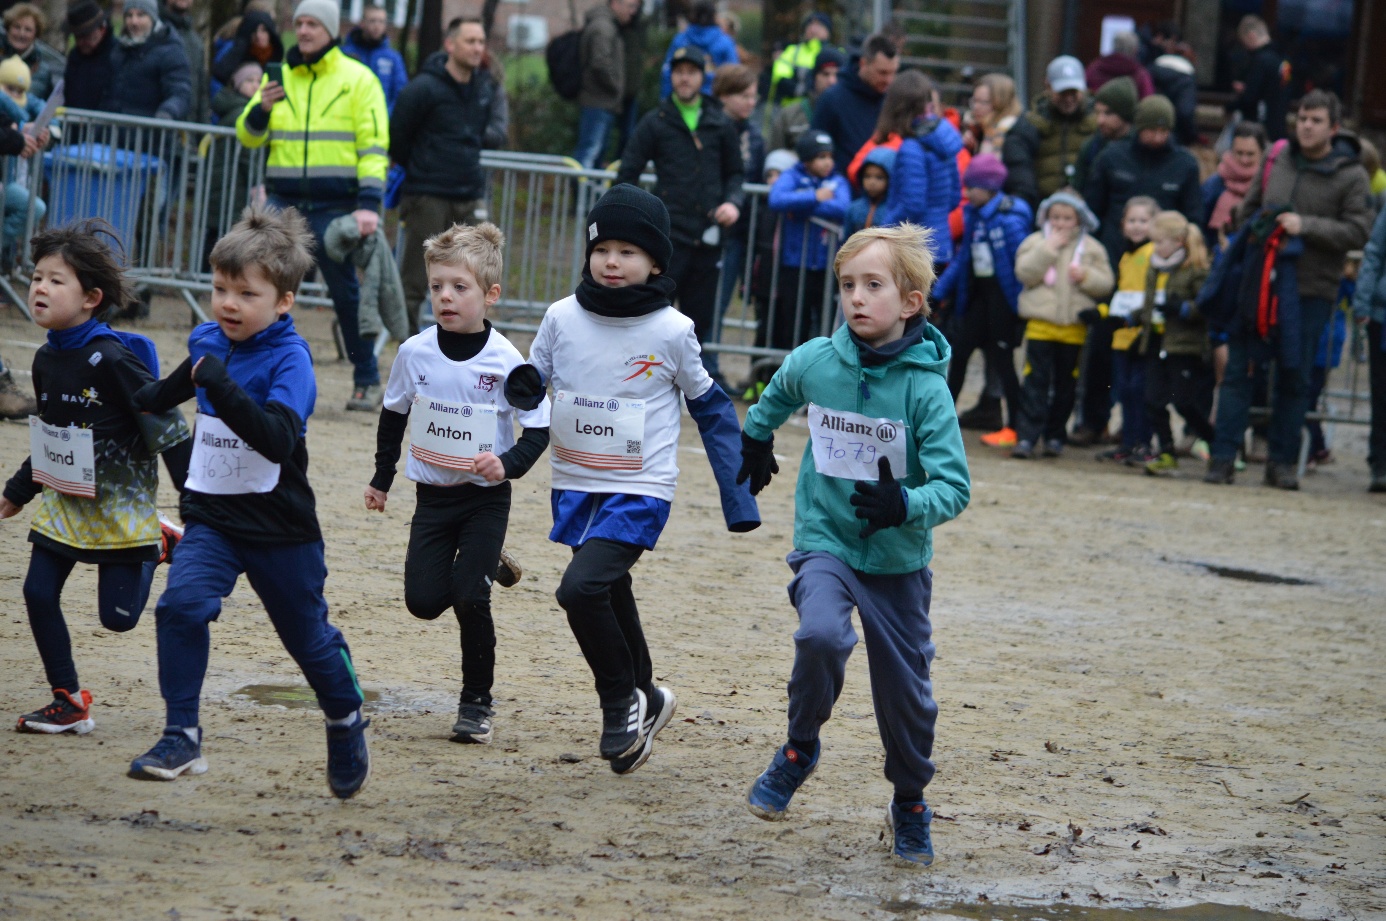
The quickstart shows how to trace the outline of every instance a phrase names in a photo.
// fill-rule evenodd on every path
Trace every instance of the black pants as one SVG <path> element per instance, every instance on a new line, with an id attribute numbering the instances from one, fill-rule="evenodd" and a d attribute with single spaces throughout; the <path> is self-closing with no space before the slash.
<path id="1" fill-rule="evenodd" d="M 70 636 L 61 607 L 61 592 L 77 561 L 34 544 L 23 590 L 31 629 L 51 688 L 75 692 L 81 688 L 72 654 Z M 115 632 L 126 632 L 136 626 L 146 604 L 156 562 L 112 563 L 98 565 L 98 611 L 102 625 Z"/>
<path id="2" fill-rule="evenodd" d="M 651 661 L 633 594 L 630 570 L 642 555 L 644 549 L 632 544 L 602 539 L 591 539 L 576 549 L 556 593 L 557 600 L 566 612 L 571 629 L 594 676 L 596 689 L 603 706 L 619 705 L 627 700 L 637 687 L 649 697 L 653 690 Z"/>
<path id="3" fill-rule="evenodd" d="M 1368 462 L 1373 474 L 1386 473 L 1386 337 L 1386 327 L 1374 321 L 1367 326 L 1371 407 Z"/>
<path id="4" fill-rule="evenodd" d="M 1114 330 L 1124 327 L 1124 321 L 1105 318 L 1089 327 L 1084 348 L 1080 378 L 1080 389 L 1082 393 L 1080 413 L 1082 427 L 1100 435 L 1108 426 L 1113 404 L 1112 382 L 1112 346 Z"/>
<path id="5" fill-rule="evenodd" d="M 471 699 L 490 705 L 494 674 L 496 640 L 490 600 L 491 584 L 504 542 L 511 503 L 511 483 L 505 482 L 489 487 L 467 484 L 451 487 L 441 487 L 418 484 L 416 510 L 412 521 L 405 567 L 405 602 L 413 616 L 432 621 L 451 606 L 460 625 L 463 692 Z"/>
<path id="6" fill-rule="evenodd" d="M 675 243 L 667 273 L 677 284 L 676 300 L 678 309 L 693 321 L 699 343 L 710 341 L 713 333 L 716 301 L 719 277 L 718 265 L 721 255 L 721 247 Z"/>
<path id="7" fill-rule="evenodd" d="M 781 265 L 772 319 L 761 338 L 766 339 L 772 348 L 790 350 L 823 333 L 824 288 L 826 277 L 825 270 L 803 270 L 803 307 L 800 311 L 798 294 L 801 274 L 800 268 Z M 767 327 L 767 318 L 761 318 L 761 328 Z"/>
<path id="8" fill-rule="evenodd" d="M 1145 403 L 1147 414 L 1158 440 L 1160 453 L 1174 453 L 1174 440 L 1167 406 L 1172 405 L 1196 436 L 1212 444 L 1216 432 L 1210 420 L 1213 402 L 1214 380 L 1212 369 L 1199 355 L 1169 355 L 1164 357 L 1155 357 L 1147 362 Z"/>
<path id="9" fill-rule="evenodd" d="M 1005 301 L 1003 293 L 994 281 L 982 280 L 974 283 L 967 312 L 951 324 L 953 353 L 948 374 L 948 384 L 952 397 L 956 401 L 965 380 L 969 361 L 973 352 L 979 349 L 983 352 L 987 366 L 999 375 L 1007 410 L 1006 424 L 1012 428 L 1016 427 L 1021 405 L 1021 386 L 1015 370 L 1013 351 L 1023 335 L 1023 324 Z"/>
<path id="10" fill-rule="evenodd" d="M 1047 441 L 1066 441 L 1066 424 L 1075 404 L 1076 382 L 1075 374 L 1082 346 L 1059 342 L 1029 340 L 1026 344 L 1027 370 L 1022 390 L 1020 420 L 1016 428 L 1018 440 L 1035 444 L 1042 438 Z"/>

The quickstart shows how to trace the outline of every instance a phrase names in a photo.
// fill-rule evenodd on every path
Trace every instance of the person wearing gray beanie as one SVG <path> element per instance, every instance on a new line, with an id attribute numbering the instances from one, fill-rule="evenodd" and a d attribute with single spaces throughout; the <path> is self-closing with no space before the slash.
<path id="1" fill-rule="evenodd" d="M 337 39 L 340 32 L 340 6 L 333 0 L 300 0 L 294 11 L 294 18 L 295 22 L 301 17 L 309 17 L 318 21 L 328 32 L 333 40 Z"/>
<path id="2" fill-rule="evenodd" d="M 111 77 L 102 108 L 123 115 L 181 121 L 192 116 L 193 83 L 191 71 L 181 37 L 160 20 L 156 0 L 127 0 L 123 13 L 123 31 L 110 50 Z"/>

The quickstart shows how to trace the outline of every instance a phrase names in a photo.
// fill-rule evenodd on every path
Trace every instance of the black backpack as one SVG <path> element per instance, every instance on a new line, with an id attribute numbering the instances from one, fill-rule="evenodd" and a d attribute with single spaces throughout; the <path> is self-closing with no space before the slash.
<path id="1" fill-rule="evenodd" d="M 558 95 L 565 99 L 576 99 L 581 91 L 582 82 L 581 42 L 582 29 L 574 29 L 560 35 L 551 40 L 547 46 L 545 56 L 550 82 Z"/>

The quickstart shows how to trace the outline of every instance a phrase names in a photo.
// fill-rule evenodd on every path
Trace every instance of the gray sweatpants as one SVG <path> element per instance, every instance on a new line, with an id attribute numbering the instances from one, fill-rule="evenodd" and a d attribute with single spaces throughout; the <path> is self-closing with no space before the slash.
<path id="1" fill-rule="evenodd" d="M 932 575 L 928 569 L 900 575 L 871 575 L 855 571 L 830 553 L 793 551 L 786 559 L 795 574 L 787 590 L 801 622 L 795 634 L 796 654 L 788 689 L 789 738 L 806 741 L 817 739 L 843 687 L 846 663 L 858 639 L 851 622 L 852 608 L 858 609 L 865 635 L 872 692 L 878 728 L 885 747 L 885 776 L 899 790 L 919 790 L 927 785 L 936 771 L 931 758 L 937 714 L 930 677 L 930 665 L 935 653 L 929 617 Z"/>

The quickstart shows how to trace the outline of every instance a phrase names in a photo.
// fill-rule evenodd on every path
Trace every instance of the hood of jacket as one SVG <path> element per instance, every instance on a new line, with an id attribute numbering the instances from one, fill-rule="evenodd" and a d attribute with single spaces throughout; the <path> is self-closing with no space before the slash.
<path id="1" fill-rule="evenodd" d="M 931 323 L 922 320 L 917 326 L 911 326 L 907 323 L 906 339 L 918 336 L 916 340 L 887 361 L 870 364 L 847 324 L 840 326 L 831 337 L 833 348 L 841 360 L 850 367 L 860 368 L 867 377 L 883 375 L 890 365 L 898 363 L 930 371 L 946 378 L 951 349 L 946 339 L 938 328 Z M 882 350 L 874 350 L 879 354 Z"/>
<path id="2" fill-rule="evenodd" d="M 600 21 L 607 21 L 613 30 L 619 31 L 621 27 L 608 3 L 599 3 L 598 5 L 588 10 L 584 18 L 584 28 Z"/>
<path id="3" fill-rule="evenodd" d="M 883 146 L 877 146 L 871 150 L 863 160 L 862 169 L 867 165 L 875 165 L 884 170 L 888 177 L 892 176 L 897 156 L 897 151 L 891 148 Z M 859 170 L 858 176 L 862 175 Z"/>
<path id="4" fill-rule="evenodd" d="M 1301 170 L 1308 172 L 1315 172 L 1328 175 L 1347 167 L 1361 163 L 1361 142 L 1352 132 L 1341 130 L 1334 138 L 1327 155 L 1315 161 L 1302 161 Z M 1290 153 L 1298 157 L 1301 153 L 1299 142 L 1293 138 L 1289 140 Z"/>
<path id="5" fill-rule="evenodd" d="M 685 30 L 687 41 L 703 50 L 710 55 L 717 46 L 730 41 L 730 37 L 716 24 L 708 25 L 689 25 Z"/>
<path id="6" fill-rule="evenodd" d="M 859 97 L 870 105 L 876 105 L 884 99 L 884 94 L 877 91 L 862 80 L 857 69 L 855 67 L 839 79 L 838 85 L 842 86 L 847 91 Z"/>

